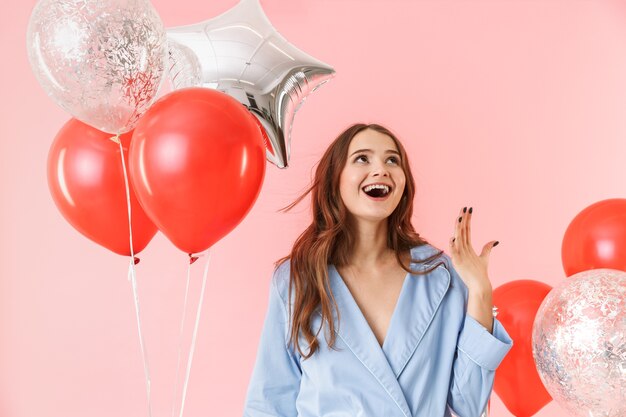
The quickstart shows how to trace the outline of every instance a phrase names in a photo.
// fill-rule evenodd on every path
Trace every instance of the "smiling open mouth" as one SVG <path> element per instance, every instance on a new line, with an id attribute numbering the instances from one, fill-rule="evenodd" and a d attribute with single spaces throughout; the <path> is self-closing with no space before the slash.
<path id="1" fill-rule="evenodd" d="M 374 184 L 363 187 L 363 191 L 370 197 L 379 198 L 386 197 L 391 191 L 391 187 L 381 184 Z"/>

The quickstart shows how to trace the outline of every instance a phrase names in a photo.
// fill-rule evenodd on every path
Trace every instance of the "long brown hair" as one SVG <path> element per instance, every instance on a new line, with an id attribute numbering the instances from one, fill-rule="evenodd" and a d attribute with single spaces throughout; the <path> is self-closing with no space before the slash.
<path id="1" fill-rule="evenodd" d="M 349 226 L 349 213 L 342 201 L 339 190 L 339 179 L 347 160 L 349 146 L 354 136 L 367 128 L 389 136 L 395 143 L 400 153 L 401 164 L 406 178 L 405 190 L 397 207 L 388 218 L 388 247 L 394 250 L 399 264 L 409 273 L 422 274 L 430 272 L 436 265 L 425 271 L 415 271 L 410 269 L 410 265 L 404 265 L 401 258 L 401 253 L 413 247 L 429 243 L 414 230 L 411 223 L 415 185 L 405 149 L 395 135 L 382 125 L 357 123 L 351 126 L 341 133 L 328 148 L 318 163 L 313 181 L 307 190 L 292 203 L 280 210 L 287 212 L 311 193 L 312 222 L 296 240 L 289 255 L 278 260 L 276 266 L 290 259 L 289 300 L 293 290 L 295 294 L 292 314 L 289 302 L 289 315 L 291 322 L 289 342 L 306 359 L 313 355 L 319 347 L 317 338 L 322 326 L 313 334 L 311 327 L 313 315 L 317 307 L 321 307 L 322 324 L 326 321 L 330 335 L 325 335 L 329 348 L 335 348 L 335 328 L 332 317 L 332 310 L 336 311 L 339 319 L 339 311 L 330 287 L 328 272 L 328 263 L 338 266 L 347 265 L 351 249 L 356 237 Z M 303 354 L 298 338 L 301 332 L 309 346 L 309 354 Z M 415 263 L 431 261 L 441 255 L 440 251 L 425 260 L 410 260 Z"/>

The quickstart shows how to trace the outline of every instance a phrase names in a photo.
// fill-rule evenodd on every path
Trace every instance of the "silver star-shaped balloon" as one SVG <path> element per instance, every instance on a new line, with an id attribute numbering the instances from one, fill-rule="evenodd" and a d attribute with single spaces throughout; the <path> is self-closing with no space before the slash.
<path id="1" fill-rule="evenodd" d="M 235 7 L 216 17 L 197 24 L 167 29 L 170 62 L 169 79 L 172 89 L 178 89 L 194 86 L 200 86 L 216 89 L 229 95 L 245 105 L 256 117 L 264 130 L 268 160 L 281 168 L 287 167 L 290 154 L 291 131 L 294 115 L 310 93 L 334 76 L 333 68 L 298 49 L 279 34 L 265 15 L 258 0 L 242 0 Z"/>

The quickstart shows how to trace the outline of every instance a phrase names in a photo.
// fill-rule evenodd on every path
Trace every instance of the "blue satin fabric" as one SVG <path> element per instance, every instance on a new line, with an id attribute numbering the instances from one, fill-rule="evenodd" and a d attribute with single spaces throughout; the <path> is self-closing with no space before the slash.
<path id="1" fill-rule="evenodd" d="M 331 289 L 337 301 L 341 320 L 337 328 L 336 350 L 329 349 L 324 338 L 325 328 L 318 335 L 321 347 L 311 358 L 305 360 L 287 345 L 289 323 L 287 302 L 290 266 L 288 261 L 275 270 L 270 286 L 269 302 L 255 364 L 249 384 L 243 413 L 245 417 L 447 417 L 451 412 L 460 417 L 479 417 L 484 410 L 492 390 L 495 371 L 514 343 L 500 322 L 494 318 L 493 335 L 467 313 L 468 289 L 453 267 L 449 257 L 445 254 L 426 265 L 415 263 L 410 266 L 414 269 L 425 269 L 438 263 L 442 263 L 426 275 L 408 274 L 405 278 L 382 348 L 334 265 L 328 266 Z M 423 260 L 436 253 L 437 249 L 428 244 L 411 249 L 412 259 Z M 321 316 L 314 315 L 313 330 L 321 324 Z"/>

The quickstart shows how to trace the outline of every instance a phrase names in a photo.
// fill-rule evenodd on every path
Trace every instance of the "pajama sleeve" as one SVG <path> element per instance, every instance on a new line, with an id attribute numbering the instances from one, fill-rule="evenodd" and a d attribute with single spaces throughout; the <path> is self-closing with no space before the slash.
<path id="1" fill-rule="evenodd" d="M 301 374 L 301 369 L 298 355 L 287 345 L 289 324 L 286 306 L 278 288 L 287 288 L 289 275 L 289 267 L 283 264 L 274 273 L 270 287 L 268 306 L 257 352 L 256 360 L 248 388 L 243 413 L 244 417 L 297 417 L 296 402 L 300 386 Z"/>
<path id="2" fill-rule="evenodd" d="M 453 267 L 450 264 L 449 269 L 453 284 L 462 289 L 464 293 L 465 303 L 463 324 L 459 333 L 449 389 L 447 402 L 453 413 L 459 417 L 480 417 L 485 409 L 492 391 L 495 375 L 495 371 L 513 345 L 512 340 L 500 322 L 495 317 L 493 324 L 493 333 L 491 333 L 477 321 L 467 313 L 467 303 L 469 292 L 467 287 Z"/>

